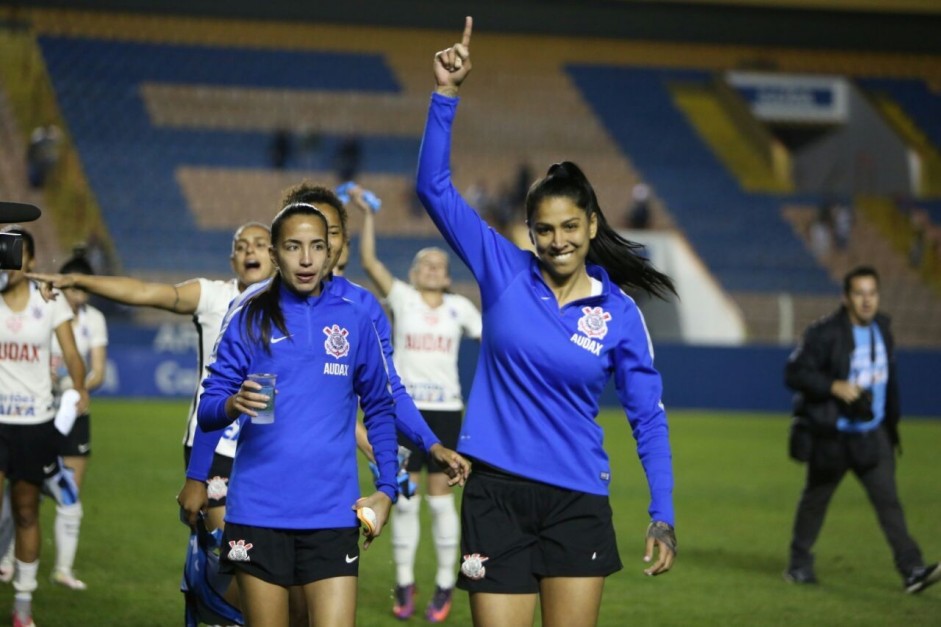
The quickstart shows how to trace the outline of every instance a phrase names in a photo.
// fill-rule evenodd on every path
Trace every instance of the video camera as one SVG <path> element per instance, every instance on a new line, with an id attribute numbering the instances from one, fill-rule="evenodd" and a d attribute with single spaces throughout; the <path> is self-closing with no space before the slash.
<path id="1" fill-rule="evenodd" d="M 16 233 L 0 232 L 0 270 L 17 270 L 22 268 L 22 236 Z M 28 222 L 38 219 L 42 213 L 39 208 L 27 203 L 6 202 L 0 201 L 0 223 Z"/>

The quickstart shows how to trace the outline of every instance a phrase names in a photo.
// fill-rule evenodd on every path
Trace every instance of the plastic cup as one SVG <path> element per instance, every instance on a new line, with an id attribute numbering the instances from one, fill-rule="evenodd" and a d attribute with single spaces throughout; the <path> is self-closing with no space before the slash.
<path id="1" fill-rule="evenodd" d="M 269 424 L 274 422 L 275 418 L 275 412 L 274 408 L 275 394 L 276 374 L 268 373 L 256 373 L 247 375 L 248 380 L 253 381 L 261 385 L 261 389 L 257 392 L 269 396 L 269 400 L 265 408 L 256 410 L 257 415 L 250 418 L 254 424 Z"/>

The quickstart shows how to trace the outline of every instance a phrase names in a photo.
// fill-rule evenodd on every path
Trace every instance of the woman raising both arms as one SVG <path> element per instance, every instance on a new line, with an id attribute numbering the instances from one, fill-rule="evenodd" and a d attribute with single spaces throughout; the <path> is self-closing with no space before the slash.
<path id="1" fill-rule="evenodd" d="M 644 574 L 657 576 L 671 569 L 676 549 L 672 495 L 673 479 L 667 420 L 661 400 L 662 381 L 653 364 L 652 346 L 640 310 L 623 289 L 639 289 L 661 296 L 674 290 L 670 279 L 653 268 L 639 253 L 639 246 L 618 236 L 604 218 L 589 180 L 573 162 L 556 163 L 529 190 L 525 203 L 527 226 L 536 254 L 521 250 L 491 229 L 463 199 L 452 184 L 449 162 L 452 124 L 457 109 L 459 88 L 471 70 L 470 46 L 472 22 L 468 17 L 461 42 L 434 55 L 436 89 L 432 97 L 419 160 L 417 189 L 424 206 L 448 243 L 474 274 L 481 291 L 483 318 L 482 347 L 457 450 L 475 463 L 462 497 L 462 565 L 458 586 L 468 591 L 475 626 L 531 626 L 538 598 L 544 626 L 584 626 L 597 624 L 605 577 L 621 569 L 608 497 L 611 470 L 597 418 L 601 393 L 612 376 L 633 432 L 650 491 Z"/>

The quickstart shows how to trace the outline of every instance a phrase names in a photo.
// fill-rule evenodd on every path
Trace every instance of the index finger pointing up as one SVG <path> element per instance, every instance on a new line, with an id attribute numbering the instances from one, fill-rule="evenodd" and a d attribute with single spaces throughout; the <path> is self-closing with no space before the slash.
<path id="1" fill-rule="evenodd" d="M 470 15 L 465 18 L 465 25 L 463 34 L 462 38 L 462 42 L 463 46 L 468 47 L 470 43 L 473 23 L 473 19 Z"/>

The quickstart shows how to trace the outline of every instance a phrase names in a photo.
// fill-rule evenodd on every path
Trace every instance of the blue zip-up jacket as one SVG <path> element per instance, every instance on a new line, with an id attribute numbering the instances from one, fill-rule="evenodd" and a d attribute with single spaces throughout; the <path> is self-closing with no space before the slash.
<path id="1" fill-rule="evenodd" d="M 393 420 L 394 403 L 378 335 L 366 309 L 336 293 L 327 281 L 318 297 L 302 297 L 282 285 L 278 289 L 288 335 L 273 327 L 268 351 L 248 338 L 244 325 L 245 308 L 234 315 L 220 338 L 213 363 L 209 367 L 197 415 L 200 427 L 206 431 L 221 429 L 233 421 L 225 412 L 225 400 L 237 391 L 250 372 L 276 373 L 275 422 L 260 426 L 243 417 L 227 498 L 226 521 L 246 525 L 288 529 L 349 528 L 359 524 L 351 507 L 360 496 L 354 430 L 359 399 L 381 474 L 376 486 L 394 501 L 396 497 L 397 446 Z"/>
<path id="2" fill-rule="evenodd" d="M 618 396 L 629 420 L 649 486 L 651 519 L 673 524 L 671 453 L 666 415 L 661 402 L 662 381 L 653 364 L 653 349 L 640 311 L 632 299 L 610 281 L 605 269 L 589 263 L 586 271 L 603 285 L 601 294 L 570 303 L 560 309 L 554 295 L 541 276 L 538 258 L 499 235 L 464 201 L 452 184 L 449 162 L 452 124 L 459 99 L 433 94 L 420 153 L 416 191 L 429 214 L 454 251 L 473 272 L 481 291 L 484 330 L 478 364 L 460 437 L 458 451 L 505 471 L 536 481 L 593 494 L 608 495 L 611 465 L 603 448 L 603 430 L 596 421 L 599 399 L 609 378 L 614 377 Z"/>
<path id="3" fill-rule="evenodd" d="M 385 358 L 395 404 L 395 428 L 417 446 L 426 451 L 440 441 L 431 430 L 408 394 L 393 364 L 393 351 L 389 321 L 380 303 L 371 292 L 341 276 L 334 276 L 329 280 L 332 292 L 359 304 L 367 310 L 379 336 Z M 186 475 L 190 479 L 205 482 L 208 478 L 215 450 L 222 432 L 208 433 L 197 427 Z M 235 313 L 239 311 L 250 298 L 268 286 L 271 280 L 251 285 L 232 301 L 223 321 L 221 337 Z"/>

